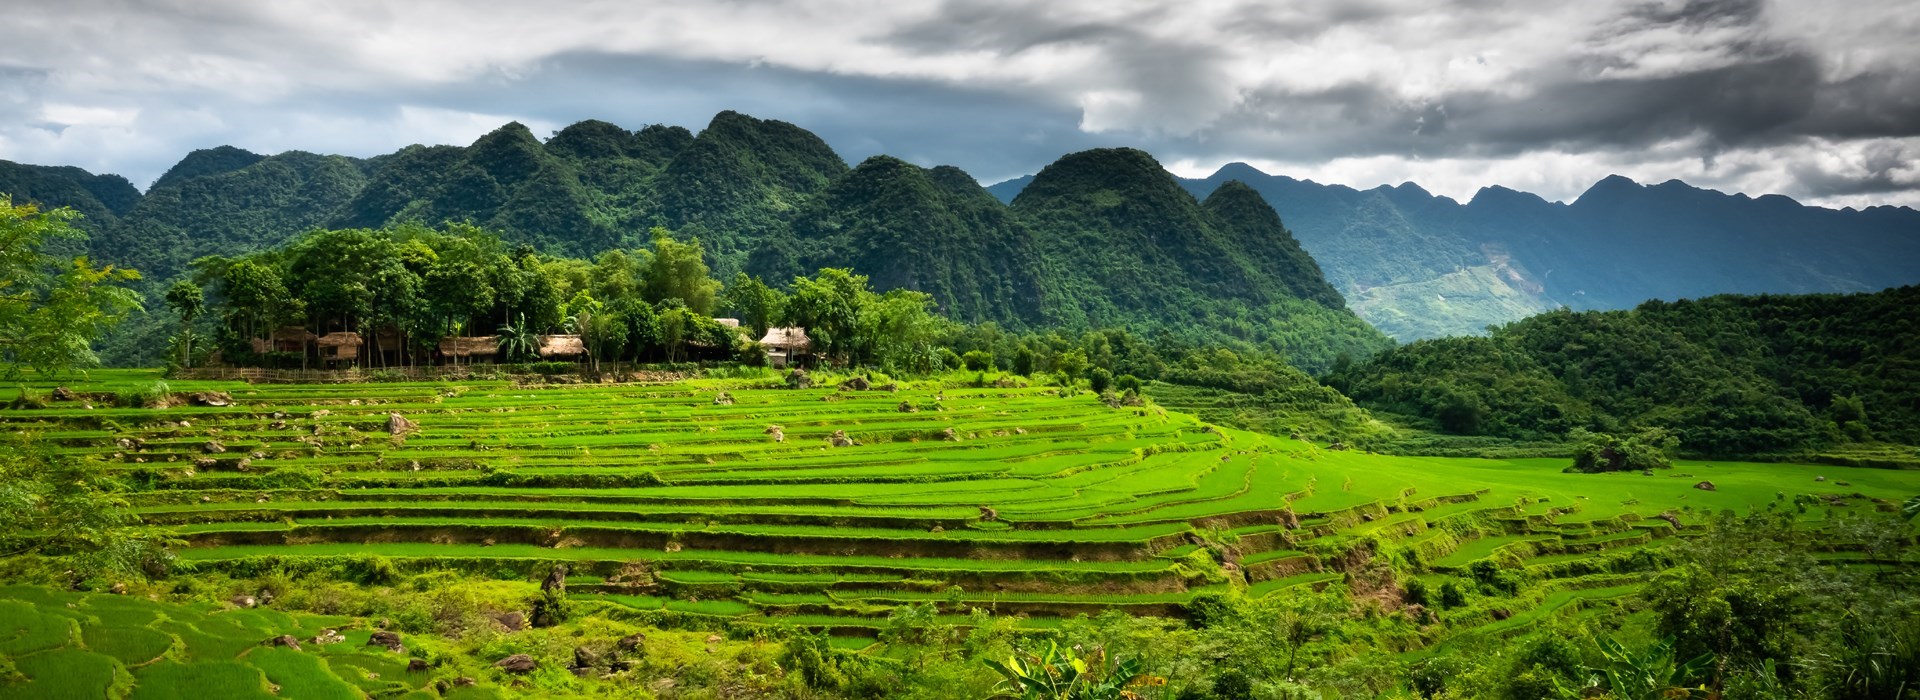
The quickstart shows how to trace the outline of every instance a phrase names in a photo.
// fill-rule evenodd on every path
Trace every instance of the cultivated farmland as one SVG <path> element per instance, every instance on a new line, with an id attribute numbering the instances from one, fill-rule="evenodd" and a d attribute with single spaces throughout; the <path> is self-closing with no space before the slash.
<path id="1" fill-rule="evenodd" d="M 1386 457 L 1214 426 L 1153 405 L 1113 405 L 1092 394 L 1013 381 L 976 387 L 972 377 L 863 389 L 788 389 L 776 377 L 582 385 L 471 381 L 307 385 L 176 380 L 166 387 L 178 406 L 123 408 L 122 394 L 153 391 L 154 373 L 109 370 L 71 387 L 73 399 L 0 414 L 6 430 L 34 432 L 63 452 L 103 459 L 139 488 L 127 496 L 138 514 L 183 542 L 177 556 L 203 572 L 339 574 L 378 563 L 407 571 L 449 569 L 496 579 L 536 581 L 565 564 L 570 594 L 579 604 L 659 623 L 823 628 L 848 641 L 877 634 L 890 611 L 927 602 L 955 621 L 974 608 L 1023 617 L 1029 627 L 1116 608 L 1141 615 L 1184 616 L 1196 597 L 1239 590 L 1258 597 L 1297 587 L 1374 586 L 1367 562 L 1395 558 L 1436 583 L 1486 561 L 1535 574 L 1512 599 L 1447 612 L 1446 626 L 1459 635 L 1509 633 L 1547 615 L 1629 595 L 1646 575 L 1620 563 L 1658 550 L 1720 510 L 1787 509 L 1806 533 L 1818 533 L 1832 514 L 1887 507 L 1920 489 L 1920 472 L 1801 465 L 1680 462 L 1670 473 L 1562 474 L 1565 459 L 1494 460 Z M 135 634 L 57 652 L 134 663 L 174 644 L 157 627 L 154 641 Z M 1828 537 L 1835 559 L 1859 563 L 1853 542 Z M 32 606 L 34 593 L 16 591 L 0 605 Z M 273 625 L 245 629 L 249 644 Z"/>

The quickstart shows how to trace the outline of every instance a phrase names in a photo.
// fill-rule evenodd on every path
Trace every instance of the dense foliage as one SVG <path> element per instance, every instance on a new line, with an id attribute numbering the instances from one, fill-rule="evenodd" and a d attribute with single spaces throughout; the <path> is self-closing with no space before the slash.
<path id="1" fill-rule="evenodd" d="M 1009 208 L 956 167 L 921 168 L 883 155 L 852 169 L 817 136 L 790 124 L 723 111 L 697 135 L 678 127 L 651 126 L 632 132 L 602 121 L 581 121 L 542 140 L 520 123 L 508 124 L 466 146 L 414 146 L 368 160 L 290 152 L 266 157 L 230 147 L 194 151 L 142 196 L 121 180 L 70 169 L 3 164 L 0 183 L 48 205 L 71 205 L 94 215 L 93 257 L 147 272 L 146 295 L 157 298 L 201 256 L 238 257 L 283 246 L 308 230 L 470 225 L 496 233 L 507 248 L 525 245 L 541 255 L 581 258 L 647 246 L 655 226 L 703 241 L 705 264 L 723 281 L 742 271 L 777 283 L 824 268 L 848 268 L 882 291 L 904 289 L 926 293 L 942 316 L 964 323 L 994 322 L 1015 330 L 1127 327 L 1142 333 L 1168 332 L 1190 342 L 1245 342 L 1317 372 L 1342 353 L 1365 357 L 1390 342 L 1355 316 L 1273 212 L 1248 189 L 1228 188 L 1201 204 L 1149 157 L 1136 151 L 1092 152 L 1066 157 L 1042 179 L 1038 195 Z M 150 316 L 113 335 L 101 350 L 115 364 L 150 365 L 163 361 L 174 319 Z"/>
<path id="2" fill-rule="evenodd" d="M 1920 287 L 1905 287 L 1870 295 L 1724 296 L 1681 302 L 1650 302 L 1630 311 L 1547 313 L 1495 329 L 1489 337 L 1420 341 L 1335 370 L 1329 382 L 1365 406 L 1429 418 L 1446 431 L 1523 439 L 1566 435 L 1579 428 L 1615 434 L 1656 427 L 1668 431 L 1686 452 L 1731 455 L 1797 451 L 1828 444 L 1875 441 L 1912 444 L 1920 440 L 1920 405 L 1912 389 L 1920 383 L 1920 321 L 1912 312 L 1920 302 Z"/>
<path id="3" fill-rule="evenodd" d="M 124 285 L 141 279 L 136 271 L 112 266 L 96 267 L 83 256 L 64 259 L 52 250 L 61 242 L 85 238 L 74 224 L 79 214 L 66 208 L 43 212 L 30 203 L 16 207 L 8 197 L 0 194 L 0 374 L 16 379 L 27 368 L 45 375 L 98 365 L 91 343 L 128 314 L 140 310 L 140 297 Z"/>

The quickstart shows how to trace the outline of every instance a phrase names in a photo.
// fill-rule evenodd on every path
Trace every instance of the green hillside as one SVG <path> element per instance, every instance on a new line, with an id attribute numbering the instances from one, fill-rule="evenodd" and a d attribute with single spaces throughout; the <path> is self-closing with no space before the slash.
<path id="1" fill-rule="evenodd" d="M 686 685 L 717 682 L 664 661 L 701 637 L 650 628 L 712 630 L 706 649 L 746 650 L 741 640 L 801 645 L 791 630 L 819 630 L 883 660 L 834 662 L 903 683 L 960 683 L 930 697 L 982 694 L 993 677 L 976 664 L 929 676 L 882 661 L 919 648 L 901 629 L 1052 630 L 1072 636 L 1105 610 L 1126 613 L 1103 621 L 1170 618 L 1224 635 L 1247 629 L 1213 611 L 1322 604 L 1387 674 L 1442 649 L 1496 642 L 1581 614 L 1628 620 L 1645 583 L 1725 510 L 1783 512 L 1787 537 L 1818 537 L 1829 562 L 1887 557 L 1860 534 L 1856 517 L 1920 491 L 1920 471 L 1683 461 L 1664 474 L 1563 474 L 1564 461 L 1385 457 L 1219 427 L 1151 405 L 1109 404 L 1076 389 L 952 376 L 867 388 L 785 388 L 775 374 L 571 387 L 472 377 L 433 382 L 314 385 L 175 380 L 156 390 L 153 372 L 106 371 L 71 387 L 73 399 L 0 412 L 6 430 L 37 432 L 57 454 L 90 460 L 124 485 L 133 514 L 177 543 L 172 571 L 168 605 L 109 595 L 76 596 L 18 587 L 0 590 L 14 632 L 0 649 L 13 671 L 0 693 L 132 686 L 137 696 L 215 686 L 259 695 L 303 693 L 454 692 L 460 676 L 518 693 L 587 698 L 666 676 Z M 495 619 L 552 605 L 533 584 L 563 564 L 571 624 L 515 632 Z M 1329 641 L 1305 648 L 1321 683 L 1354 648 Z M 1212 674 L 1177 668 L 1167 656 L 1153 666 L 1174 687 L 1206 688 Z M 844 682 L 765 671 L 753 684 L 809 683 L 816 693 L 843 693 Z M 641 624 L 646 651 L 615 667 L 611 652 Z M 519 677 L 492 664 L 523 652 L 543 671 Z M 382 627 L 405 634 L 397 653 L 367 642 Z M 345 630 L 345 644 L 308 643 L 323 627 Z M 121 395 L 149 396 L 167 408 L 124 408 Z M 262 643 L 284 633 L 308 646 L 299 652 Z M 1375 600 L 1364 616 L 1345 601 Z"/>
<path id="2" fill-rule="evenodd" d="M 157 181 L 145 195 L 112 189 L 84 171 L 9 165 L 0 180 L 27 193 L 19 199 L 82 209 L 96 259 L 140 270 L 151 303 L 199 257 L 240 255 L 277 248 L 311 230 L 467 223 L 497 234 L 505 244 L 577 259 L 642 248 L 656 225 L 702 242 L 715 277 L 727 281 L 744 270 L 778 287 L 823 267 L 849 267 L 879 288 L 925 291 L 943 315 L 968 323 L 993 322 L 1015 331 L 1082 331 L 1106 326 L 1278 353 L 1301 367 L 1318 372 L 1342 355 L 1365 358 L 1391 342 L 1355 316 L 1273 211 L 1245 188 L 1227 188 L 1204 204 L 1185 192 L 1149 155 L 1136 151 L 1095 151 L 1067 156 L 1044 174 L 1034 195 L 1013 206 L 1003 205 L 962 170 L 946 166 L 927 169 L 882 155 L 851 169 L 821 139 L 792 124 L 723 111 L 698 133 L 655 125 L 633 132 L 605 122 L 585 120 L 542 140 L 520 123 L 508 124 L 465 146 L 414 146 L 366 160 L 292 152 L 264 157 L 230 146 L 193 152 Z M 109 364 L 155 365 L 164 349 L 163 313 L 134 319 L 102 346 Z"/>
<path id="3" fill-rule="evenodd" d="M 1563 436 L 1575 428 L 1614 433 L 1657 428 L 1672 432 L 1684 449 L 1707 454 L 1794 453 L 1873 443 L 1920 444 L 1920 407 L 1910 389 L 1920 381 L 1920 337 L 1912 312 L 1920 302 L 1920 287 L 1903 287 L 1874 294 L 1719 296 L 1695 301 L 1651 302 L 1629 311 L 1552 312 L 1496 328 L 1489 337 L 1436 339 L 1399 347 L 1334 374 L 1329 383 L 1368 407 L 1430 418 L 1449 432 L 1523 439 Z M 1893 456 L 1895 462 L 1914 463 L 1914 455 Z"/>

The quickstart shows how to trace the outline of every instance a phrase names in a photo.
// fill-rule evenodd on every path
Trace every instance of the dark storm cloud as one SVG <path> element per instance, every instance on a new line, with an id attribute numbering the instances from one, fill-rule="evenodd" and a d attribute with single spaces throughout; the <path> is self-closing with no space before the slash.
<path id="1" fill-rule="evenodd" d="M 1554 4 L 1501 0 L 1399 0 L 1183 3 L 1148 0 L 746 1 L 527 5 L 496 1 L 270 3 L 47 0 L 0 25 L 0 158 L 77 164 L 149 181 L 191 148 L 230 143 L 261 151 L 300 148 L 367 157 L 414 142 L 463 143 L 511 118 L 548 130 L 591 117 L 635 128 L 652 122 L 699 128 L 725 108 L 792 122 L 819 134 L 851 161 L 884 152 L 923 164 L 956 164 L 986 181 L 1035 171 L 1063 153 L 1097 145 L 1136 145 L 1190 171 L 1240 159 L 1330 178 L 1426 179 L 1453 193 L 1469 193 L 1498 171 L 1563 198 L 1610 171 L 1630 171 L 1643 180 L 1676 177 L 1729 189 L 1841 198 L 1878 194 L 1920 204 L 1920 48 L 1920 6 L 1900 0 L 1858 0 L 1839 11 L 1820 0 L 1636 0 Z"/>

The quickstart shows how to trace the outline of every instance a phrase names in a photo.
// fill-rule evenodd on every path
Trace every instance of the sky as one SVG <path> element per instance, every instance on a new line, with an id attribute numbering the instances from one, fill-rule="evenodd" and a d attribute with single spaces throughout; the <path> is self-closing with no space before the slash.
<path id="1" fill-rule="evenodd" d="M 1920 2 L 1906 0 L 1681 0 L 1542 2 L 1535 0 L 1048 0 L 1044 1 L 644 0 L 509 2 L 494 0 L 11 0 L 0 33 L 0 159 L 119 173 L 143 188 L 192 149 L 228 144 L 267 154 L 293 149 L 367 157 L 412 144 L 465 144 L 513 119 L 544 136 L 580 119 L 602 119 L 633 129 L 660 122 L 698 130 L 722 109 L 788 121 L 816 132 L 852 163 L 881 152 L 924 165 L 959 165 L 985 184 L 1036 171 L 1064 153 L 1100 146 L 1142 147 L 1179 175 L 1202 176 L 1237 160 L 1276 174 L 1363 187 L 1409 181 L 1460 200 L 1496 183 L 1566 202 L 1609 173 L 1653 183 L 1673 179 L 1731 192 L 1778 193 L 1823 206 L 1920 205 Z"/>

